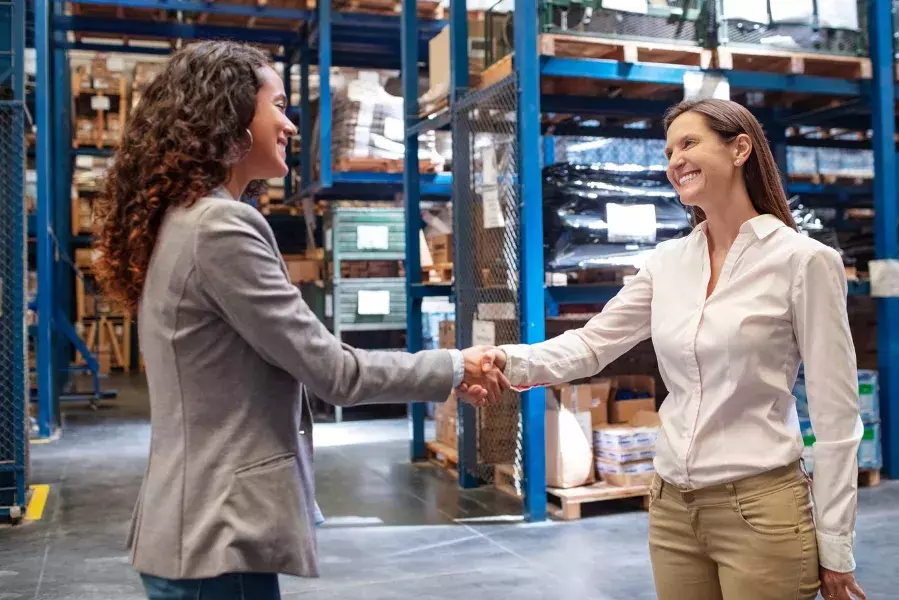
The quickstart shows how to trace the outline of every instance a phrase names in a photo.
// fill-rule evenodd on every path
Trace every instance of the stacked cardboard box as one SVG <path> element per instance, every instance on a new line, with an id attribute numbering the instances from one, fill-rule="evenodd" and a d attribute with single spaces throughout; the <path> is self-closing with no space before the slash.
<path id="1" fill-rule="evenodd" d="M 632 417 L 626 426 L 611 426 L 594 429 L 594 438 L 596 469 L 600 478 L 611 485 L 624 486 L 646 485 L 650 484 L 655 473 L 653 462 L 655 454 L 655 444 L 659 431 L 658 415 L 654 412 L 640 411 Z"/>
<path id="2" fill-rule="evenodd" d="M 287 266 L 288 272 L 292 283 L 296 284 L 301 283 L 319 281 L 322 279 L 322 262 L 318 260 L 310 259 L 303 255 L 286 255 L 283 257 Z"/>

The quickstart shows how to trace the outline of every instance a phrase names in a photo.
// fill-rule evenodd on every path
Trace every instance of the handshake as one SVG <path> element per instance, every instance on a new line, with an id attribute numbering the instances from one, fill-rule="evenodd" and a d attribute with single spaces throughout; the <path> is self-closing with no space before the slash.
<path id="1" fill-rule="evenodd" d="M 503 350 L 490 346 L 476 346 L 462 351 L 464 362 L 464 376 L 463 381 L 456 389 L 459 396 L 466 402 L 475 406 L 481 407 L 499 403 L 504 393 L 511 388 L 510 383 L 503 373 L 506 364 L 507 356 Z"/>

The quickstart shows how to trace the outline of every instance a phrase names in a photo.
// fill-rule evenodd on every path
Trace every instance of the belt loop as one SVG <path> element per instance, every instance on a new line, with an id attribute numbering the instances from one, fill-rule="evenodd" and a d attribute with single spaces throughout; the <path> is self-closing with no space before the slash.
<path id="1" fill-rule="evenodd" d="M 739 507 L 737 495 L 734 483 L 728 483 L 724 485 L 728 491 L 734 511 L 739 512 Z"/>
<path id="2" fill-rule="evenodd" d="M 656 496 L 661 498 L 662 491 L 665 485 L 665 483 L 661 476 L 657 475 L 656 473 L 657 485 Z"/>

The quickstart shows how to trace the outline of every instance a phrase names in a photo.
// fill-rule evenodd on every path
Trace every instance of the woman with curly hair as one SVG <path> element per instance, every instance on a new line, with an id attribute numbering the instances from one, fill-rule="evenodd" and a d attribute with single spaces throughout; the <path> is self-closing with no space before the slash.
<path id="1" fill-rule="evenodd" d="M 478 395 L 478 402 L 494 401 L 508 384 L 498 371 L 483 375 L 478 364 L 459 351 L 427 351 L 415 354 L 360 351 L 341 344 L 319 322 L 290 281 L 270 227 L 259 212 L 239 200 L 257 181 L 287 175 L 286 146 L 297 130 L 285 114 L 287 101 L 281 80 L 263 52 L 248 46 L 229 42 L 204 42 L 180 49 L 151 84 L 128 122 L 96 212 L 97 277 L 110 297 L 137 313 L 151 405 L 151 446 L 148 466 L 134 514 L 128 543 L 132 562 L 152 600 L 182 598 L 270 600 L 279 597 L 277 573 L 309 577 L 318 576 L 314 523 L 315 510 L 310 408 L 307 391 L 334 405 L 444 400 L 463 379 L 480 382 L 491 391 Z"/>

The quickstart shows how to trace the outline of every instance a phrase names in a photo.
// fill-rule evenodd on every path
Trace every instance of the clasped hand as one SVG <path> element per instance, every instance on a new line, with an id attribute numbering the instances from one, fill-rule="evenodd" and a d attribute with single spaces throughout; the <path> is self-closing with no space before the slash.
<path id="1" fill-rule="evenodd" d="M 505 352 L 492 346 L 477 346 L 462 351 L 465 368 L 465 373 L 462 384 L 455 389 L 460 397 L 470 404 L 481 407 L 500 402 L 504 393 L 510 388 L 510 383 L 503 373 L 506 361 Z"/>

